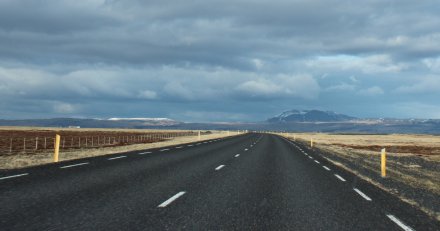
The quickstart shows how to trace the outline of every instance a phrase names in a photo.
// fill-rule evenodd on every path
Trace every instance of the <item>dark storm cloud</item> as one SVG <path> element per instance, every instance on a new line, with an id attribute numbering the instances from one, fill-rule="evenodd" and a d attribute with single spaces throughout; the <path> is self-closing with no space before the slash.
<path id="1" fill-rule="evenodd" d="M 342 0 L 274 1 L 120 1 L 114 0 L 50 1 L 0 0 L 0 95 L 3 101 L 0 107 L 5 117 L 36 115 L 109 116 L 126 115 L 172 116 L 184 119 L 197 118 L 253 120 L 293 107 L 330 109 L 360 116 L 371 115 L 371 107 L 377 104 L 384 109 L 391 104 L 398 113 L 387 112 L 384 116 L 407 116 L 440 117 L 440 106 L 433 100 L 440 97 L 438 91 L 429 91 L 440 83 L 440 18 L 438 14 L 440 7 L 437 1 L 386 1 L 374 0 L 358 2 Z M 99 105 L 108 105 L 113 103 L 128 109 L 130 114 Z M 12 101 L 20 101 L 22 106 L 19 111 Z M 363 109 L 357 106 L 360 101 L 369 106 Z M 430 113 L 419 113 L 420 109 L 431 109 Z M 38 112 L 37 101 L 45 102 Z M 268 112 L 259 112 L 264 107 Z"/>

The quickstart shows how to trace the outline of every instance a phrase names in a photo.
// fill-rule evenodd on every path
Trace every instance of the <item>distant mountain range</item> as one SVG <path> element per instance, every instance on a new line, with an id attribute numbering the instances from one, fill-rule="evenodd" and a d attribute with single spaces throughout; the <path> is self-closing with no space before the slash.
<path id="1" fill-rule="evenodd" d="M 95 128 L 157 128 L 170 126 L 174 126 L 178 125 L 182 123 L 171 119 L 165 118 L 121 118 L 99 119 L 90 119 L 68 118 L 56 118 L 52 119 L 39 119 L 17 120 L 0 120 L 0 126 L 30 126 L 53 127 L 72 127 Z"/>
<path id="2" fill-rule="evenodd" d="M 24 126 L 47 127 L 70 127 L 93 128 L 118 128 L 141 129 L 181 129 L 204 130 L 214 129 L 219 130 L 241 130 L 274 131 L 309 132 L 357 133 L 409 133 L 440 134 L 440 119 L 363 119 L 337 113 L 331 111 L 309 110 L 288 110 L 276 116 L 260 122 L 206 123 L 190 123 L 182 122 L 167 118 L 121 118 L 99 119 L 88 119 L 66 118 L 18 120 L 0 120 L 0 126 Z"/>
<path id="3" fill-rule="evenodd" d="M 286 111 L 275 117 L 268 119 L 267 122 L 275 123 L 284 122 L 328 122 L 345 121 L 349 121 L 357 119 L 357 118 L 341 114 L 336 113 L 332 111 L 309 110 L 289 110 L 291 111 Z"/>

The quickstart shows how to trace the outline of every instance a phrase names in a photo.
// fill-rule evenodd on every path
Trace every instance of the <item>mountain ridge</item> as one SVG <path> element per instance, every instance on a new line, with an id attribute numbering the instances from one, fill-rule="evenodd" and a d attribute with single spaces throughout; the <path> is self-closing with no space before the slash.
<path id="1" fill-rule="evenodd" d="M 311 110 L 302 110 L 292 109 L 294 110 L 285 111 L 277 116 L 267 119 L 266 122 L 274 123 L 295 122 L 331 122 L 348 121 L 357 120 L 358 118 L 351 116 L 346 115 L 337 113 L 332 111 Z"/>

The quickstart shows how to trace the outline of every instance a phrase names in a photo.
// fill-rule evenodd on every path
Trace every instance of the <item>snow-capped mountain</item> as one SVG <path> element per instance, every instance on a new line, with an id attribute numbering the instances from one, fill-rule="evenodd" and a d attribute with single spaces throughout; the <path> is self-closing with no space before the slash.
<path id="1" fill-rule="evenodd" d="M 272 123 L 277 122 L 330 122 L 345 121 L 356 120 L 357 118 L 349 116 L 343 114 L 339 114 L 332 111 L 309 110 L 291 110 L 283 112 L 279 115 L 269 119 L 267 121 Z"/>

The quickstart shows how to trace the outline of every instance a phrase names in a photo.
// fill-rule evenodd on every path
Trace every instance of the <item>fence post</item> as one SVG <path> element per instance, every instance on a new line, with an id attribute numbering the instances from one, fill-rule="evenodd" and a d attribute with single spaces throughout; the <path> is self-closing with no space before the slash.
<path id="1" fill-rule="evenodd" d="M 39 149 L 38 148 L 38 137 L 36 137 L 36 141 L 35 150 Z"/>
<path id="2" fill-rule="evenodd" d="M 10 138 L 10 153 L 12 153 L 12 138 Z"/>
<path id="3" fill-rule="evenodd" d="M 201 133 L 202 132 L 198 131 L 198 139 L 200 142 L 201 138 Z"/>
<path id="4" fill-rule="evenodd" d="M 26 149 L 26 138 L 24 138 L 23 143 L 23 150 L 25 153 Z"/>
<path id="5" fill-rule="evenodd" d="M 313 145 L 314 143 L 313 138 L 312 137 L 310 141 L 310 145 L 313 149 Z"/>
<path id="6" fill-rule="evenodd" d="M 54 162 L 58 162 L 59 158 L 59 153 L 60 139 L 60 135 L 57 134 L 55 138 L 54 156 Z"/>
<path id="7" fill-rule="evenodd" d="M 44 140 L 44 149 L 47 149 L 47 137 L 45 137 Z"/>
<path id="8" fill-rule="evenodd" d="M 384 147 L 381 151 L 381 175 L 382 177 L 386 177 L 386 150 Z"/>

